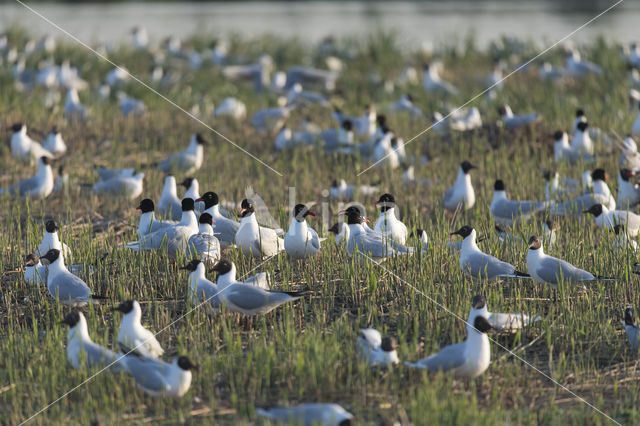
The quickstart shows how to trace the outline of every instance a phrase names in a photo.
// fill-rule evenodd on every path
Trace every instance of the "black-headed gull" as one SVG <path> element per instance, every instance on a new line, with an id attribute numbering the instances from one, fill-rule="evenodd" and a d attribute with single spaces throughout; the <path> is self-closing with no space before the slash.
<path id="1" fill-rule="evenodd" d="M 625 225 L 628 235 L 632 237 L 636 237 L 640 231 L 640 216 L 628 210 L 615 210 L 611 211 L 605 206 L 601 204 L 595 204 L 589 209 L 584 211 L 584 213 L 591 213 L 595 218 L 596 224 L 602 229 L 614 229 L 615 224 L 620 224 Z"/>
<path id="2" fill-rule="evenodd" d="M 53 299 L 58 299 L 60 303 L 72 306 L 81 306 L 85 305 L 92 299 L 104 299 L 104 297 L 93 295 L 90 289 L 84 281 L 72 273 L 66 268 L 63 258 L 60 254 L 60 251 L 56 249 L 51 249 L 42 258 L 49 262 L 47 278 L 47 286 L 49 293 Z"/>
<path id="3" fill-rule="evenodd" d="M 235 237 L 235 243 L 245 255 L 262 258 L 277 255 L 279 252 L 284 251 L 284 241 L 278 235 L 274 229 L 259 226 L 255 214 L 253 201 L 245 199 L 242 203 L 243 208 L 240 214 L 241 221 Z"/>
<path id="4" fill-rule="evenodd" d="M 139 303 L 135 300 L 129 300 L 119 304 L 114 310 L 124 314 L 119 328 L 117 340 L 120 347 L 123 352 L 127 352 L 132 351 L 138 354 L 155 358 L 161 357 L 164 351 L 157 340 L 154 333 L 145 328 L 141 323 L 142 315 L 142 311 Z"/>
<path id="5" fill-rule="evenodd" d="M 137 386 L 151 396 L 168 396 L 177 398 L 181 397 L 189 390 L 192 379 L 192 370 L 197 370 L 198 367 L 194 364 L 185 356 L 176 357 L 170 364 L 158 359 L 142 356 L 132 353 L 125 356 L 121 361 L 124 366 L 124 370 L 134 378 Z"/>
<path id="6" fill-rule="evenodd" d="M 497 224 L 511 225 L 517 223 L 526 221 L 539 212 L 545 210 L 550 204 L 546 202 L 524 201 L 511 200 L 507 198 L 504 182 L 501 180 L 496 180 L 494 187 L 494 193 L 490 208 L 491 214 Z"/>
<path id="7" fill-rule="evenodd" d="M 33 159 L 38 159 L 44 156 L 52 158 L 53 154 L 46 150 L 37 142 L 27 135 L 27 127 L 22 123 L 17 123 L 12 126 L 12 134 L 10 143 L 12 156 L 13 156 L 24 161 L 29 161 Z"/>
<path id="8" fill-rule="evenodd" d="M 475 203 L 475 193 L 471 182 L 471 178 L 469 174 L 470 170 L 476 168 L 470 162 L 465 160 L 459 165 L 457 178 L 453 186 L 445 191 L 443 205 L 445 209 L 451 212 L 455 211 L 459 205 L 464 209 L 467 210 L 473 207 Z"/>
<path id="9" fill-rule="evenodd" d="M 172 175 L 166 175 L 162 192 L 158 204 L 158 212 L 162 217 L 174 220 L 179 220 L 182 214 L 181 209 L 181 201 L 177 194 L 176 178 Z"/>
<path id="10" fill-rule="evenodd" d="M 632 305 L 628 305 L 625 310 L 624 320 L 622 322 L 626 332 L 630 346 L 632 350 L 638 350 L 639 344 L 640 335 L 640 331 L 635 320 L 634 316 L 633 307 Z"/>
<path id="11" fill-rule="evenodd" d="M 381 233 L 384 236 L 399 244 L 405 244 L 408 236 L 408 231 L 406 225 L 397 218 L 395 212 L 396 203 L 393 195 L 385 192 L 374 205 L 380 209 L 380 215 L 374 227 L 374 231 Z"/>
<path id="12" fill-rule="evenodd" d="M 351 425 L 354 417 L 341 406 L 333 403 L 304 403 L 296 406 L 286 407 L 262 407 L 256 408 L 256 413 L 271 420 L 278 421 L 285 423 L 299 424 L 307 426 L 313 425 L 332 426 L 347 426 Z"/>
<path id="13" fill-rule="evenodd" d="M 175 172 L 183 174 L 192 174 L 202 166 L 204 155 L 204 146 L 208 145 L 208 141 L 201 136 L 198 132 L 197 134 L 192 135 L 188 146 L 184 151 L 170 155 L 158 165 L 158 169 L 166 173 Z"/>
<path id="14" fill-rule="evenodd" d="M 209 213 L 202 213 L 199 218 L 199 228 L 198 232 L 189 238 L 188 245 L 189 257 L 212 261 L 216 261 L 220 258 L 221 248 L 218 238 L 214 235 L 214 231 L 213 227 L 214 221 L 212 217 Z"/>
<path id="15" fill-rule="evenodd" d="M 151 199 L 143 199 L 136 208 L 136 209 L 141 211 L 141 214 L 137 231 L 139 240 L 146 235 L 153 233 L 160 230 L 171 226 L 175 226 L 178 222 L 157 220 L 154 214 L 155 205 Z"/>
<path id="16" fill-rule="evenodd" d="M 195 201 L 198 202 L 204 202 L 205 209 L 202 213 L 209 213 L 212 217 L 214 221 L 213 226 L 215 234 L 219 241 L 223 249 L 234 245 L 236 233 L 240 226 L 240 223 L 224 216 L 220 211 L 219 200 L 217 193 L 209 191 L 202 195 L 203 196 Z"/>
<path id="17" fill-rule="evenodd" d="M 397 342 L 395 338 L 388 336 L 383 339 L 379 331 L 372 328 L 360 329 L 361 334 L 357 339 L 357 344 L 361 357 L 372 366 L 377 366 L 386 367 L 386 366 L 399 363 L 399 359 L 397 353 Z"/>
<path id="18" fill-rule="evenodd" d="M 42 143 L 42 147 L 53 154 L 53 155 L 58 157 L 66 153 L 67 147 L 61 135 L 61 133 L 57 126 L 53 126 L 50 132 Z"/>
<path id="19" fill-rule="evenodd" d="M 506 129 L 515 129 L 533 124 L 540 119 L 540 115 L 537 113 L 533 113 L 522 115 L 518 115 L 514 114 L 509 105 L 503 105 L 498 109 L 498 113 L 500 116 L 503 124 Z"/>
<path id="20" fill-rule="evenodd" d="M 297 204 L 294 208 L 293 216 L 291 220 L 289 228 L 284 238 L 284 246 L 285 250 L 289 256 L 295 259 L 302 259 L 315 256 L 320 249 L 320 243 L 325 239 L 320 239 L 316 231 L 307 224 L 306 218 L 309 216 L 316 217 L 316 214 L 310 210 L 303 204 Z"/>
<path id="21" fill-rule="evenodd" d="M 29 178 L 23 180 L 12 186 L 4 188 L 0 188 L 0 195 L 7 194 L 14 196 L 19 196 L 23 198 L 44 199 L 52 193 L 54 186 L 53 172 L 51 166 L 51 161 L 50 157 L 44 156 L 38 159 L 37 166 L 37 171 L 35 175 Z"/>

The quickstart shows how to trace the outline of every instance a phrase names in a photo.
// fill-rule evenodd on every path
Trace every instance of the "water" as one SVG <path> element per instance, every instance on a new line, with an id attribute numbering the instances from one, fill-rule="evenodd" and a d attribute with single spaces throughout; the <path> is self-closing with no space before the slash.
<path id="1" fill-rule="evenodd" d="M 549 43 L 564 37 L 616 1 L 495 1 L 413 2 L 243 2 L 205 3 L 112 3 L 100 4 L 30 3 L 37 11 L 82 40 L 97 43 L 115 43 L 126 39 L 131 28 L 137 25 L 145 26 L 152 38 L 160 39 L 172 34 L 185 38 L 199 32 L 223 36 L 232 33 L 253 36 L 269 33 L 285 37 L 296 37 L 308 41 L 316 41 L 328 35 L 347 36 L 368 34 L 379 29 L 395 29 L 406 43 L 436 43 L 454 37 L 460 40 L 472 33 L 477 44 L 483 46 L 502 34 L 532 39 L 542 43 Z M 640 39 L 640 2 L 627 0 L 574 36 L 575 41 L 588 41 L 599 35 L 622 42 Z M 17 23 L 37 35 L 48 34 L 63 36 L 55 28 L 16 2 L 0 6 L 0 29 Z"/>

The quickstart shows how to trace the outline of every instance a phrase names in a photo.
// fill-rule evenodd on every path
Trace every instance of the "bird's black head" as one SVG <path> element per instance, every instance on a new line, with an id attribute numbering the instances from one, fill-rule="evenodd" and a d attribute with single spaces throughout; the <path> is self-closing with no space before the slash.
<path id="1" fill-rule="evenodd" d="M 476 167 L 472 165 L 469 161 L 465 160 L 460 165 L 460 167 L 465 174 L 468 174 L 471 169 L 475 169 Z"/>
<path id="2" fill-rule="evenodd" d="M 347 224 L 360 224 L 366 221 L 366 219 L 362 212 L 358 207 L 354 205 L 348 208 L 340 213 L 347 217 Z"/>
<path id="3" fill-rule="evenodd" d="M 43 165 L 50 165 L 52 160 L 49 157 L 43 156 L 39 158 Z"/>
<path id="4" fill-rule="evenodd" d="M 425 232 L 423 229 L 417 228 L 416 227 L 415 231 L 412 231 L 409 236 L 410 237 L 421 238 L 422 236 Z"/>
<path id="5" fill-rule="evenodd" d="M 548 170 L 544 169 L 546 170 L 543 170 L 543 177 L 547 183 L 550 179 L 551 180 L 552 175 L 552 171 Z"/>
<path id="6" fill-rule="evenodd" d="M 45 224 L 45 226 L 46 232 L 53 233 L 57 231 L 59 229 L 56 223 L 52 220 L 48 220 Z"/>
<path id="7" fill-rule="evenodd" d="M 554 141 L 557 141 L 562 139 L 564 134 L 564 131 L 560 130 L 556 130 L 558 131 L 555 131 L 553 137 L 554 137 Z"/>
<path id="8" fill-rule="evenodd" d="M 241 208 L 244 209 L 250 207 L 248 206 L 253 206 L 254 203 L 252 199 L 243 199 L 241 203 Z"/>
<path id="9" fill-rule="evenodd" d="M 495 181 L 494 186 L 494 191 L 505 191 L 505 186 L 503 181 L 499 179 Z"/>
<path id="10" fill-rule="evenodd" d="M 186 189 L 187 189 L 191 186 L 194 179 L 195 178 L 189 177 L 185 178 L 180 184 L 182 186 Z"/>
<path id="11" fill-rule="evenodd" d="M 76 325 L 80 320 L 80 315 L 78 311 L 73 311 L 71 312 L 65 316 L 61 323 L 66 324 L 70 327 L 75 327 Z"/>
<path id="12" fill-rule="evenodd" d="M 353 129 L 353 125 L 352 121 L 347 119 L 342 122 L 342 129 L 348 132 L 352 130 Z"/>
<path id="13" fill-rule="evenodd" d="M 199 145 L 208 145 L 208 141 L 202 137 L 203 136 L 199 133 L 196 133 L 195 138 L 196 136 L 196 140 Z"/>
<path id="14" fill-rule="evenodd" d="M 383 338 L 381 343 L 381 347 L 383 351 L 387 352 L 391 352 L 397 349 L 398 346 L 397 341 L 394 337 L 388 336 L 384 338 Z"/>
<path id="15" fill-rule="evenodd" d="M 614 224 L 614 231 L 616 235 L 619 235 L 621 231 L 624 232 L 624 225 L 620 224 L 616 224 L 615 226 Z"/>
<path id="16" fill-rule="evenodd" d="M 182 270 L 186 270 L 191 272 L 195 271 L 200 263 L 203 263 L 198 259 L 194 259 L 189 262 L 189 263 L 182 267 L 179 268 Z"/>
<path id="17" fill-rule="evenodd" d="M 133 300 L 126 300 L 128 301 L 121 302 L 118 306 L 113 309 L 114 311 L 118 311 L 124 314 L 127 314 L 132 311 L 134 307 Z"/>
<path id="18" fill-rule="evenodd" d="M 384 212 L 390 209 L 395 207 L 396 205 L 395 199 L 393 195 L 389 193 L 384 193 L 386 194 L 381 195 L 379 199 L 375 204 L 375 206 L 379 207 L 382 212 Z"/>
<path id="19" fill-rule="evenodd" d="M 465 225 L 456 231 L 451 233 L 450 235 L 459 235 L 463 237 L 463 239 L 472 234 L 473 228 L 467 225 Z"/>
<path id="20" fill-rule="evenodd" d="M 575 114 L 576 118 L 577 118 L 585 116 L 584 110 L 582 109 L 577 109 L 576 112 L 576 116 Z"/>
<path id="21" fill-rule="evenodd" d="M 57 135 L 61 132 L 60 131 L 58 127 L 56 126 L 58 125 L 53 125 L 51 131 L 52 134 Z"/>
<path id="22" fill-rule="evenodd" d="M 216 192 L 207 192 L 201 196 L 202 197 L 196 200 L 197 201 L 203 201 L 205 204 L 205 209 L 207 209 L 211 207 L 219 204 L 219 198 Z"/>
<path id="23" fill-rule="evenodd" d="M 136 209 L 141 211 L 144 215 L 144 213 L 153 212 L 155 208 L 154 202 L 150 199 L 143 199 L 140 203 L 136 208 Z"/>
<path id="24" fill-rule="evenodd" d="M 411 94 L 407 93 L 405 95 L 407 100 L 408 100 L 413 103 L 415 101 L 413 96 Z"/>
<path id="25" fill-rule="evenodd" d="M 340 224 L 338 223 L 336 223 L 332 225 L 328 230 L 330 232 L 337 235 L 338 234 L 340 233 Z"/>
<path id="26" fill-rule="evenodd" d="M 184 356 L 180 356 L 177 363 L 179 367 L 183 370 L 187 371 L 192 370 L 198 370 L 198 366 L 190 361 L 188 357 Z"/>
<path id="27" fill-rule="evenodd" d="M 558 229 L 558 225 L 557 222 L 550 218 L 548 218 L 545 222 L 548 228 L 553 231 L 554 230 Z"/>
<path id="28" fill-rule="evenodd" d="M 502 116 L 506 115 L 507 111 L 506 106 L 503 105 L 498 108 L 498 113 L 501 117 Z"/>
<path id="29" fill-rule="evenodd" d="M 214 266 L 211 271 L 216 272 L 220 275 L 222 275 L 226 274 L 231 271 L 232 267 L 232 263 L 229 260 L 225 259 L 220 259 Z"/>
<path id="30" fill-rule="evenodd" d="M 541 239 L 537 236 L 531 236 L 529 240 L 529 246 L 528 246 L 530 250 L 537 250 L 541 248 L 542 244 L 542 243 Z"/>
<path id="31" fill-rule="evenodd" d="M 384 125 L 386 125 L 386 116 L 383 114 L 377 114 L 376 119 L 377 125 L 381 127 Z"/>
<path id="32" fill-rule="evenodd" d="M 253 213 L 255 212 L 253 201 L 245 199 L 246 200 L 243 200 L 241 205 L 242 209 L 240 213 L 240 217 L 243 218 L 249 216 Z"/>
<path id="33" fill-rule="evenodd" d="M 634 175 L 633 171 L 630 170 L 625 168 L 620 170 L 620 175 L 622 179 L 623 180 L 627 182 L 628 182 L 630 178 Z"/>
<path id="34" fill-rule="evenodd" d="M 586 122 L 580 122 L 577 124 L 577 128 L 581 131 L 584 132 L 588 127 L 588 123 Z"/>
<path id="35" fill-rule="evenodd" d="M 594 204 L 594 205 L 589 208 L 589 209 L 584 211 L 583 213 L 589 213 L 597 217 L 601 215 L 603 211 L 603 207 L 602 204 Z"/>
<path id="36" fill-rule="evenodd" d="M 12 125 L 11 128 L 13 132 L 17 132 L 21 131 L 22 127 L 23 127 L 23 123 L 16 123 Z"/>
<path id="37" fill-rule="evenodd" d="M 294 216 L 298 222 L 302 222 L 303 221 L 305 217 L 310 216 L 316 217 L 315 213 L 311 211 L 303 204 L 297 204 L 294 208 Z"/>
<path id="38" fill-rule="evenodd" d="M 597 180 L 608 181 L 609 177 L 603 168 L 599 168 L 592 171 L 591 178 L 595 181 Z"/>
<path id="39" fill-rule="evenodd" d="M 629 305 L 628 305 L 625 310 L 624 321 L 625 319 L 625 324 L 628 325 L 633 326 L 635 323 L 633 308 L 633 306 Z"/>
<path id="40" fill-rule="evenodd" d="M 184 212 L 188 211 L 192 211 L 194 210 L 194 206 L 195 204 L 193 199 L 189 198 L 184 198 L 181 203 L 183 213 Z"/>
<path id="41" fill-rule="evenodd" d="M 213 220 L 212 216 L 208 213 L 204 213 L 200 215 L 199 219 L 199 223 L 202 224 L 207 224 L 213 226 Z"/>
<path id="42" fill-rule="evenodd" d="M 36 254 L 32 253 L 25 256 L 25 266 L 27 266 L 28 267 L 37 265 L 39 262 L 39 258 Z"/>
<path id="43" fill-rule="evenodd" d="M 481 316 L 477 316 L 474 321 L 474 328 L 480 332 L 485 333 L 489 332 L 493 328 L 489 322 L 485 317 Z"/>
<path id="44" fill-rule="evenodd" d="M 472 301 L 472 305 L 474 309 L 483 309 L 486 305 L 486 298 L 484 295 L 478 294 L 473 297 Z"/>

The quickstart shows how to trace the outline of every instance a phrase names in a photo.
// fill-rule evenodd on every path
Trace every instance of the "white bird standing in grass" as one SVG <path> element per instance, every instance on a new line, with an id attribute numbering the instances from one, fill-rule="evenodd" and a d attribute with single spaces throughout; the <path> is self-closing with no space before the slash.
<path id="1" fill-rule="evenodd" d="M 286 407 L 262 407 L 256 408 L 256 413 L 271 420 L 287 423 L 309 426 L 313 425 L 332 426 L 347 426 L 352 425 L 353 415 L 337 404 L 331 403 L 304 403 L 296 406 Z"/>
<path id="2" fill-rule="evenodd" d="M 594 144 L 587 130 L 588 128 L 588 123 L 584 121 L 581 121 L 576 124 L 576 128 L 573 136 L 571 142 L 571 148 L 576 152 L 580 152 L 588 154 L 592 156 L 594 153 Z"/>
<path id="3" fill-rule="evenodd" d="M 426 91 L 430 92 L 434 92 L 447 95 L 458 95 L 458 89 L 450 83 L 442 79 L 439 74 L 438 69 L 439 67 L 434 64 L 425 64 L 423 67 L 423 85 Z"/>
<path id="4" fill-rule="evenodd" d="M 235 243 L 245 255 L 261 258 L 273 256 L 284 250 L 284 240 L 280 238 L 274 229 L 259 226 L 255 214 L 253 201 L 244 199 L 242 203 L 243 208 L 240 214 L 241 221 L 235 237 Z"/>
<path id="5" fill-rule="evenodd" d="M 441 351 L 414 363 L 410 362 L 405 362 L 406 366 L 423 369 L 433 372 L 443 371 L 444 372 L 452 372 L 456 377 L 467 378 L 474 378 L 480 376 L 488 369 L 490 362 L 490 344 L 487 333 L 493 329 L 488 320 L 483 315 L 477 315 L 472 322 L 473 327 L 467 326 L 467 338 L 463 342 L 444 347 Z"/>
<path id="6" fill-rule="evenodd" d="M 24 275 L 25 281 L 29 284 L 38 285 L 42 284 L 46 284 L 47 278 L 47 267 L 41 263 L 39 257 L 35 254 L 28 254 L 25 258 L 25 271 Z"/>
<path id="7" fill-rule="evenodd" d="M 635 351 L 638 350 L 639 345 L 640 331 L 634 318 L 633 307 L 632 305 L 628 305 L 625 310 L 624 320 L 622 323 L 626 331 L 631 349 Z"/>
<path id="8" fill-rule="evenodd" d="M 399 244 L 405 245 L 408 235 L 408 231 L 406 225 L 399 220 L 395 215 L 396 205 L 394 195 L 387 193 L 381 196 L 375 204 L 380 210 L 380 215 L 373 230 L 380 233 L 384 236 Z"/>
<path id="9" fill-rule="evenodd" d="M 626 227 L 628 235 L 632 237 L 636 237 L 640 231 L 640 216 L 627 210 L 617 210 L 611 211 L 605 206 L 601 204 L 595 204 L 589 209 L 583 212 L 586 213 L 590 213 L 595 217 L 595 221 L 599 228 L 604 229 L 614 229 L 615 224 L 620 224 Z"/>
<path id="10" fill-rule="evenodd" d="M 592 155 L 584 151 L 577 151 L 570 145 L 567 133 L 563 131 L 559 130 L 554 133 L 554 158 L 555 162 L 566 162 L 573 164 L 582 161 L 586 164 L 595 162 L 595 157 Z"/>
<path id="11" fill-rule="evenodd" d="M 142 239 L 144 236 L 166 228 L 172 226 L 174 226 L 179 222 L 156 220 L 154 213 L 154 209 L 155 207 L 153 201 L 149 199 L 143 199 L 136 208 L 136 209 L 141 211 L 141 214 L 137 231 L 139 239 Z"/>
<path id="12" fill-rule="evenodd" d="M 75 275 L 68 271 L 59 250 L 55 249 L 51 249 L 42 258 L 49 262 L 47 278 L 47 286 L 49 293 L 53 299 L 59 299 L 60 303 L 72 306 L 84 306 L 92 299 L 104 299 L 104 297 L 92 295 L 91 290 L 84 281 Z"/>
<path id="13" fill-rule="evenodd" d="M 443 205 L 446 210 L 453 212 L 458 209 L 459 204 L 465 211 L 473 207 L 475 203 L 475 193 L 469 172 L 476 167 L 466 160 L 460 164 L 457 177 L 453 187 L 446 190 L 444 196 Z"/>
<path id="14" fill-rule="evenodd" d="M 115 373 L 123 370 L 123 356 L 118 356 L 110 350 L 93 342 L 89 336 L 87 322 L 82 312 L 74 311 L 67 314 L 62 322 L 70 327 L 67 336 L 67 346 L 66 350 L 67 358 L 73 368 L 77 370 L 84 366 L 90 369 L 94 369 L 103 368 L 109 366 L 109 371 Z"/>
<path id="15" fill-rule="evenodd" d="M 506 129 L 515 129 L 533 124 L 540 119 L 540 115 L 537 113 L 532 113 L 524 115 L 518 115 L 514 114 L 509 105 L 503 105 L 497 110 L 500 116 L 503 124 Z"/>
<path id="16" fill-rule="evenodd" d="M 360 329 L 361 335 L 357 339 L 358 350 L 362 358 L 369 363 L 370 366 L 375 366 L 388 367 L 386 366 L 400 363 L 397 353 L 397 342 L 395 338 L 388 336 L 383 339 L 379 331 L 372 328 Z"/>
<path id="17" fill-rule="evenodd" d="M 171 364 L 158 359 L 132 354 L 128 354 L 121 361 L 124 366 L 124 370 L 134 378 L 138 387 L 151 396 L 167 396 L 179 398 L 186 394 L 190 387 L 192 379 L 192 374 L 191 370 L 197 370 L 197 366 L 184 356 L 176 357 Z"/>
<path id="18" fill-rule="evenodd" d="M 205 193 L 202 197 L 196 200 L 196 202 L 204 202 L 204 207 L 205 209 L 203 213 L 207 213 L 211 215 L 213 219 L 213 230 L 223 249 L 233 246 L 235 242 L 235 237 L 241 223 L 225 217 L 220 211 L 218 194 L 210 191 Z"/>
<path id="19" fill-rule="evenodd" d="M 574 77 L 583 77 L 590 74 L 602 75 L 602 69 L 595 64 L 589 61 L 582 59 L 580 54 L 576 49 L 571 49 L 567 52 L 566 59 L 566 66 L 567 74 Z"/>
<path id="20" fill-rule="evenodd" d="M 54 155 L 42 147 L 39 143 L 32 139 L 27 134 L 27 127 L 22 123 L 17 123 L 12 126 L 12 134 L 10 143 L 12 156 L 24 161 L 30 161 L 33 159 L 38 159 L 42 157 L 47 157 L 52 158 Z"/>
<path id="21" fill-rule="evenodd" d="M 635 174 L 634 172 L 628 169 L 622 169 L 619 171 L 618 188 L 616 205 L 626 209 L 634 207 L 638 204 L 640 204 L 640 187 L 636 184 L 629 181 Z"/>
<path id="22" fill-rule="evenodd" d="M 129 177 L 114 177 L 110 179 L 98 181 L 92 186 L 91 193 L 95 195 L 104 196 L 115 198 L 124 198 L 132 200 L 141 195 L 143 191 L 145 173 L 141 172 Z"/>
<path id="23" fill-rule="evenodd" d="M 158 169 L 166 173 L 172 172 L 172 171 L 184 174 L 192 174 L 202 166 L 204 154 L 204 146 L 209 144 L 199 133 L 192 135 L 188 147 L 183 151 L 171 155 L 158 165 Z"/>
<path id="24" fill-rule="evenodd" d="M 202 213 L 199 218 L 199 228 L 198 233 L 193 235 L 189 238 L 188 245 L 189 257 L 194 258 L 199 258 L 203 260 L 216 261 L 220 258 L 221 252 L 220 243 L 214 234 L 213 225 L 214 221 L 212 217 L 209 213 Z"/>
<path id="25" fill-rule="evenodd" d="M 241 101 L 235 98 L 230 97 L 223 100 L 223 101 L 215 110 L 215 117 L 229 117 L 236 121 L 240 121 L 246 119 L 247 110 L 245 104 Z"/>
<path id="26" fill-rule="evenodd" d="M 140 304 L 135 300 L 129 300 L 119 304 L 114 310 L 124 314 L 120 326 L 117 340 L 120 347 L 123 352 L 127 352 L 132 351 L 140 355 L 156 358 L 161 357 L 164 351 L 157 340 L 155 334 L 145 328 L 141 323 L 142 314 Z"/>
<path id="27" fill-rule="evenodd" d="M 504 182 L 501 180 L 496 180 L 494 187 L 494 193 L 490 208 L 491 214 L 497 224 L 511 225 L 515 223 L 528 221 L 531 217 L 544 209 L 551 204 L 546 202 L 524 201 L 511 200 L 507 198 Z"/>
<path id="28" fill-rule="evenodd" d="M 65 154 L 67 150 L 67 147 L 65 143 L 57 126 L 53 126 L 50 132 L 46 138 L 42 143 L 42 147 L 54 155 L 58 157 Z"/>
<path id="29" fill-rule="evenodd" d="M 88 113 L 87 109 L 80 100 L 77 90 L 74 88 L 70 88 L 67 93 L 66 98 L 65 105 L 63 111 L 63 117 L 74 120 L 86 120 Z"/>
<path id="30" fill-rule="evenodd" d="M 189 277 L 188 281 L 189 287 L 189 297 L 193 305 L 196 306 L 201 303 L 208 303 L 216 312 L 222 307 L 222 300 L 218 295 L 221 287 L 206 278 L 205 273 L 205 265 L 200 259 L 193 259 L 186 265 L 179 269 L 189 271 Z"/>
<path id="31" fill-rule="evenodd" d="M 48 220 L 45 224 L 45 232 L 41 241 L 35 253 L 42 258 L 52 249 L 56 249 L 60 251 L 63 256 L 68 259 L 71 257 L 71 249 L 66 244 L 61 242 L 57 232 L 59 228 L 54 220 Z"/>
<path id="32" fill-rule="evenodd" d="M 307 225 L 306 218 L 309 216 L 316 217 L 316 214 L 308 209 L 304 204 L 297 204 L 294 208 L 294 214 L 291 220 L 289 228 L 284 238 L 284 247 L 288 255 L 295 259 L 302 259 L 315 256 L 320 249 L 320 243 L 325 239 L 320 239 L 316 231 Z"/>
<path id="33" fill-rule="evenodd" d="M 158 211 L 161 216 L 173 220 L 180 220 L 182 214 L 181 209 L 181 201 L 177 194 L 176 178 L 172 175 L 166 175 L 162 192 L 158 204 Z"/>
<path id="34" fill-rule="evenodd" d="M 473 298 L 470 318 L 474 311 L 486 318 L 494 329 L 501 332 L 515 332 L 532 323 L 540 321 L 542 317 L 538 316 L 531 318 L 526 314 L 522 313 L 499 313 L 489 312 L 486 303 L 486 298 L 482 295 L 477 295 Z"/>
<path id="35" fill-rule="evenodd" d="M 12 186 L 4 188 L 0 188 L 0 195 L 9 194 L 13 196 L 19 196 L 23 198 L 29 198 L 37 200 L 41 200 L 46 198 L 52 193 L 54 186 L 53 172 L 51 166 L 51 161 L 50 157 L 45 156 L 38 158 L 37 167 L 37 171 L 35 175 L 29 178 L 23 180 Z"/>

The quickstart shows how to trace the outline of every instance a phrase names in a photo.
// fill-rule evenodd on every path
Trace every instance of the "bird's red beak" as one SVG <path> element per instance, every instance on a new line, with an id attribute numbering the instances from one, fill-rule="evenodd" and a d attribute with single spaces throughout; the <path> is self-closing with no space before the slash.
<path id="1" fill-rule="evenodd" d="M 141 210 L 141 206 L 140 205 L 136 207 L 136 210 Z"/>
<path id="2" fill-rule="evenodd" d="M 240 213 L 240 217 L 241 216 L 248 210 L 246 209 L 242 209 Z"/>
<path id="3" fill-rule="evenodd" d="M 314 212 L 310 211 L 308 211 L 307 214 L 308 215 L 315 217 L 317 217 L 317 216 Z"/>
<path id="4" fill-rule="evenodd" d="M 202 197 L 201 197 L 197 199 L 196 198 L 195 202 L 202 202 L 204 201 Z"/>

